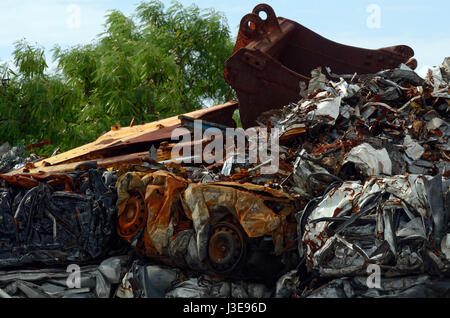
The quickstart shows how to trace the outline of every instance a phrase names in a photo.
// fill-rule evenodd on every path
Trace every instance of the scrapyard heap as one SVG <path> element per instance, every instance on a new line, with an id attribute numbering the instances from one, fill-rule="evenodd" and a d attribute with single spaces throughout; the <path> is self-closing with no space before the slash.
<path id="1" fill-rule="evenodd" d="M 329 65 L 325 55 L 302 66 L 286 53 L 286 46 L 292 45 L 296 37 L 307 34 L 305 45 L 318 50 L 328 42 L 293 21 L 276 17 L 270 7 L 263 5 L 244 17 L 234 54 L 227 63 L 226 78 L 238 93 L 239 103 L 233 102 L 149 124 L 112 130 L 92 143 L 24 166 L 0 176 L 0 297 L 377 297 L 444 297 L 450 295 L 450 196 L 449 163 L 450 58 L 423 79 L 413 71 L 412 50 L 403 46 L 375 51 L 353 48 L 349 51 L 359 56 L 369 53 L 392 57 L 393 64 L 357 62 L 354 68 L 343 68 L 344 61 Z M 208 159 L 190 164 L 172 155 L 171 133 L 181 126 L 195 132 L 195 119 L 202 119 L 201 130 L 213 127 L 223 131 L 234 124 L 230 116 L 239 106 L 245 128 L 254 126 L 256 132 L 273 130 L 279 143 L 278 170 L 269 172 L 262 169 L 273 160 L 249 162 L 251 143 L 246 144 L 244 162 L 238 161 L 234 155 L 210 164 Z M 265 102 L 277 102 L 258 108 L 258 93 L 271 80 L 281 85 L 267 90 Z M 72 286 L 66 265 L 81 265 L 81 282 Z M 187 149 L 205 149 L 212 140 L 205 138 L 187 143 Z M 256 18 L 259 11 L 266 11 L 268 19 L 262 22 Z M 266 141 L 270 136 L 258 133 L 255 138 Z M 335 47 L 341 59 L 345 48 Z M 249 21 L 256 25 L 246 31 Z M 278 72 L 291 75 L 272 76 Z"/>

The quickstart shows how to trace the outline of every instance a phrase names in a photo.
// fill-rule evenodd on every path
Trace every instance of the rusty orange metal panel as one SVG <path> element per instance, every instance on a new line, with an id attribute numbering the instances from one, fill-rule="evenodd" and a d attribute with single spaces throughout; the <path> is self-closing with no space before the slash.
<path id="1" fill-rule="evenodd" d="M 146 144 L 170 139 L 173 129 L 179 127 L 181 123 L 177 115 L 169 118 L 141 125 L 136 125 L 132 127 L 115 128 L 101 136 L 95 141 L 49 158 L 44 159 L 34 164 L 34 169 L 29 171 L 72 171 L 76 165 L 56 167 L 57 165 L 68 164 L 84 161 L 102 159 L 110 157 L 120 157 L 128 154 L 142 152 L 142 147 L 138 147 L 139 144 Z M 210 107 L 185 114 L 187 116 L 197 119 L 202 119 L 231 127 L 235 126 L 232 116 L 234 111 L 239 107 L 237 101 L 231 101 L 224 104 Z M 23 168 L 7 174 L 13 174 L 22 173 L 27 170 Z"/>
<path id="2" fill-rule="evenodd" d="M 139 165 L 144 163 L 148 158 L 148 151 L 135 153 L 105 158 L 101 158 L 93 160 L 82 160 L 74 162 L 61 164 L 52 166 L 41 166 L 24 171 L 21 169 L 0 175 L 0 180 L 3 178 L 9 182 L 8 178 L 21 175 L 26 176 L 37 174 L 47 174 L 52 175 L 60 173 L 65 173 L 72 172 L 76 170 L 86 170 L 85 167 L 94 166 L 98 168 L 113 168 L 122 165 L 127 165 L 132 164 Z"/>

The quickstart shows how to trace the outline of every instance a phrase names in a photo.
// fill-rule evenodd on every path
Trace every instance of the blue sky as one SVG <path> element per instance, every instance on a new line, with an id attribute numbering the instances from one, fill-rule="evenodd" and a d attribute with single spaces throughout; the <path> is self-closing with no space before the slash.
<path id="1" fill-rule="evenodd" d="M 330 39 L 345 44 L 369 48 L 377 48 L 406 43 L 414 49 L 419 63 L 418 71 L 422 76 L 428 67 L 439 65 L 446 56 L 450 56 L 450 20 L 448 16 L 450 9 L 450 2 L 446 0 L 347 0 L 343 1 L 329 0 L 304 1 L 298 0 L 257 1 L 243 0 L 214 1 L 210 0 L 180 0 L 183 5 L 195 4 L 201 8 L 212 8 L 225 14 L 233 36 L 236 36 L 240 20 L 246 13 L 250 13 L 255 5 L 264 2 L 272 6 L 277 15 L 294 20 Z M 109 9 L 117 9 L 128 15 L 132 14 L 140 0 L 0 0 L 0 20 L 2 24 L 0 31 L 0 61 L 5 61 L 11 58 L 14 41 L 24 38 L 33 43 L 37 42 L 46 48 L 49 63 L 51 59 L 50 49 L 56 44 L 66 47 L 72 45 L 89 43 L 97 34 L 101 33 L 105 15 Z M 163 4 L 170 5 L 171 1 L 164 0 Z"/>

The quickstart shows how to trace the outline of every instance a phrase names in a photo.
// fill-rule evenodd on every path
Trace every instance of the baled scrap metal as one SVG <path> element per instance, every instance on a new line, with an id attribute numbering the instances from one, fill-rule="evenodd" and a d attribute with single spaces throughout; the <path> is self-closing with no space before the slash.
<path id="1" fill-rule="evenodd" d="M 198 241 L 207 240 L 207 233 L 206 228 L 210 222 L 211 217 L 216 211 L 225 210 L 238 220 L 248 237 L 261 237 L 267 235 L 272 235 L 275 247 L 275 254 L 280 255 L 286 245 L 284 238 L 288 236 L 287 218 L 295 212 L 295 207 L 293 199 L 286 194 L 269 188 L 248 183 L 241 184 L 230 182 L 228 183 L 222 182 L 217 183 L 201 184 L 191 184 L 186 190 L 184 197 L 186 205 L 191 212 L 192 220 L 193 218 Z M 270 207 L 266 202 L 270 202 L 277 205 L 277 211 Z M 206 256 L 204 252 L 198 254 L 205 257 Z M 204 233 L 203 238 L 198 233 Z M 195 220 L 199 220 L 198 225 Z"/>
<path id="2" fill-rule="evenodd" d="M 123 277 L 122 281 L 115 293 L 115 296 L 119 298 L 164 298 L 169 289 L 177 282 L 181 280 L 182 275 L 178 269 L 173 269 L 156 265 L 147 265 L 140 261 L 135 261 L 127 273 Z"/>
<path id="3" fill-rule="evenodd" d="M 285 274 L 274 284 L 276 297 L 289 297 L 296 294 L 296 287 L 306 278 L 291 270 L 286 252 L 294 251 L 297 238 L 299 255 L 304 258 L 309 270 L 316 269 L 320 278 L 345 277 L 322 288 L 323 295 L 371 295 L 349 289 L 347 276 L 364 275 L 369 262 L 381 265 L 384 276 L 431 274 L 449 274 L 450 234 L 448 230 L 449 193 L 448 170 L 449 105 L 448 62 L 443 67 L 433 70 L 425 81 L 405 65 L 374 74 L 337 76 L 329 70 L 326 76 L 318 69 L 313 70 L 309 86 L 297 84 L 299 78 L 305 81 L 310 78 L 287 72 L 294 80 L 265 101 L 275 108 L 288 97 L 293 102 L 293 91 L 301 101 L 262 115 L 257 122 L 263 126 L 280 128 L 280 168 L 278 172 L 263 175 L 258 170 L 274 158 L 253 164 L 236 164 L 233 156 L 204 168 L 177 165 L 169 154 L 171 146 L 164 142 L 146 154 L 139 147 L 168 139 L 169 134 L 182 123 L 178 117 L 144 125 L 112 130 L 92 143 L 25 168 L 30 174 L 13 173 L 0 178 L 5 182 L 17 184 L 28 189 L 10 198 L 10 187 L 1 192 L 1 203 L 12 211 L 34 208 L 45 216 L 35 223 L 23 221 L 19 237 L 24 249 L 36 233 L 56 244 L 59 259 L 81 261 L 100 257 L 110 238 L 110 216 L 115 213 L 113 193 L 117 191 L 117 233 L 148 259 L 199 272 L 212 272 L 234 276 L 238 264 L 249 263 L 246 274 L 265 268 L 264 283 L 268 282 L 270 276 Z M 269 294 L 263 286 L 211 280 L 196 276 L 182 277 L 179 270 L 139 263 L 125 274 L 122 260 L 107 260 L 94 271 L 90 292 L 78 291 L 87 296 L 106 297 L 111 294 L 111 287 L 125 275 L 116 293 L 118 297 L 177 297 L 190 296 L 241 297 Z M 88 238 L 83 247 L 91 256 L 65 254 L 56 216 L 51 209 L 54 199 L 73 202 L 81 214 L 100 221 L 84 228 Z M 252 68 L 268 57 L 259 53 L 271 47 L 277 52 L 277 40 L 267 46 L 241 37 L 238 41 L 244 49 L 232 59 L 243 57 Z M 24 281 L 16 285 L 1 286 L 3 297 L 19 292 L 34 296 L 63 293 L 53 286 Z M 261 30 L 268 34 L 283 37 L 292 32 L 292 25 L 283 19 L 276 24 L 269 6 L 258 6 L 255 12 L 267 11 L 269 18 Z M 203 110 L 180 118 L 190 123 L 197 118 L 211 120 L 203 127 L 218 126 L 207 114 L 218 118 L 238 106 L 235 102 L 213 110 Z M 413 55 L 406 46 L 371 52 L 396 57 L 393 67 Z M 280 75 L 280 65 L 268 58 L 268 69 Z M 231 68 L 226 74 L 227 80 L 240 82 Z M 270 257 L 276 257 L 285 268 L 270 265 Z M 117 183 L 115 173 L 93 169 L 108 168 L 119 169 Z M 128 162 L 143 165 L 133 170 L 121 164 Z M 77 171 L 70 175 L 53 173 L 64 166 L 65 171 Z M 294 216 L 299 202 L 304 205 L 303 212 Z M 32 255 L 25 260 L 51 262 Z M 379 63 L 369 70 L 376 73 L 384 63 Z M 237 92 L 242 102 L 252 102 L 241 93 Z M 306 66 L 288 63 L 292 67 L 304 70 Z M 78 182 L 83 174 L 88 176 L 87 182 Z M 51 168 L 51 174 L 35 172 Z M 164 155 L 164 161 L 157 163 L 158 155 Z M 252 19 L 258 29 L 261 25 L 259 20 Z M 310 291 L 302 296 L 322 294 Z M 418 170 L 424 175 L 405 173 Z M 334 71 L 342 72 L 342 67 L 332 67 Z M 49 215 L 40 209 L 50 207 Z M 246 125 L 253 119 L 244 117 Z M 73 208 L 68 214 L 75 218 Z M 290 58 L 280 56 L 286 63 Z M 304 34 L 314 35 L 300 28 Z M 226 67 L 233 65 L 231 58 Z"/>
<path id="4" fill-rule="evenodd" d="M 179 269 L 169 268 L 157 265 L 149 265 L 145 264 L 140 261 L 135 261 L 128 272 L 124 277 L 122 283 L 117 290 L 115 296 L 121 298 L 222 298 L 267 298 L 271 296 L 272 290 L 261 284 L 242 281 L 232 281 L 220 279 L 205 275 L 196 275 L 196 277 L 187 277 L 183 275 Z"/>
<path id="5" fill-rule="evenodd" d="M 142 248 L 143 255 L 163 255 L 163 250 L 169 246 L 169 239 L 173 234 L 173 226 L 183 214 L 179 207 L 181 197 L 181 193 L 188 185 L 187 181 L 169 172 L 160 170 L 153 173 L 133 172 L 129 172 L 119 177 L 117 182 L 118 194 L 118 202 L 117 200 L 119 222 L 118 227 L 119 235 L 131 241 L 136 235 L 140 229 L 144 229 L 142 240 L 137 246 Z M 137 209 L 134 204 L 130 205 L 129 201 L 133 197 L 133 193 L 143 193 L 139 198 L 145 202 L 143 206 L 139 205 Z M 144 214 L 142 217 L 140 213 Z M 134 218 L 139 215 L 137 219 Z"/>
<path id="6" fill-rule="evenodd" d="M 311 213 L 307 216 L 301 243 L 304 247 L 308 264 L 319 271 L 321 276 L 339 276 L 345 272 L 347 276 L 352 273 L 362 275 L 369 263 L 381 264 L 388 275 L 402 275 L 416 271 L 425 272 L 425 262 L 423 258 L 433 252 L 443 259 L 437 265 L 445 264 L 440 270 L 444 273 L 450 269 L 450 264 L 441 250 L 440 243 L 447 230 L 448 212 L 443 209 L 444 203 L 442 193 L 448 191 L 448 183 L 441 181 L 441 175 L 434 178 L 418 175 L 385 177 L 383 178 L 372 177 L 363 185 L 353 182 L 346 182 L 330 191 Z M 427 246 L 426 242 L 435 242 L 435 246 Z M 436 185 L 430 194 L 431 184 Z M 445 230 L 438 229 L 445 226 Z M 430 205 L 436 206 L 433 210 Z M 434 221 L 439 216 L 439 221 Z"/>
<path id="7" fill-rule="evenodd" d="M 219 236 L 228 238 L 227 234 L 232 233 L 241 246 L 232 245 L 240 254 L 244 248 L 244 238 L 242 232 L 249 238 L 271 237 L 273 241 L 273 251 L 277 256 L 289 249 L 294 250 L 295 228 L 292 224 L 295 207 L 294 200 L 288 195 L 280 191 L 253 184 L 239 184 L 231 182 L 192 183 L 167 171 L 160 170 L 148 173 L 129 172 L 119 177 L 117 184 L 119 217 L 118 234 L 130 242 L 136 239 L 136 247 L 141 254 L 152 258 L 176 256 L 181 253 L 183 255 L 177 263 L 185 264 L 191 267 L 206 269 L 203 263 L 214 260 L 211 249 L 215 241 L 209 237 L 214 228 Z M 137 195 L 146 203 L 136 205 L 134 199 Z M 230 231 L 225 234 L 221 231 Z"/>
<path id="8" fill-rule="evenodd" d="M 376 75 L 361 77 L 361 82 L 357 84 L 349 84 L 342 80 L 338 82 L 323 82 L 319 92 L 314 92 L 307 100 L 297 104 L 292 104 L 279 112 L 273 111 L 266 117 L 260 120 L 261 124 L 271 120 L 271 126 L 280 127 L 282 135 L 294 128 L 302 128 L 285 141 L 288 146 L 295 144 L 295 138 L 299 137 L 304 148 L 294 164 L 294 184 L 282 183 L 284 191 L 296 190 L 295 185 L 303 184 L 299 192 L 304 195 L 316 189 L 315 179 L 319 176 L 332 177 L 337 182 L 348 179 L 348 163 L 354 164 L 360 175 L 350 175 L 351 179 L 358 178 L 364 179 L 379 174 L 391 175 L 407 172 L 406 167 L 417 164 L 427 167 L 442 167 L 442 172 L 446 173 L 445 166 L 435 156 L 432 162 L 410 154 L 413 158 L 408 158 L 408 147 L 403 148 L 402 144 L 405 138 L 400 131 L 400 127 L 416 126 L 409 124 L 411 118 L 405 115 L 406 121 L 401 112 L 409 111 L 411 103 L 405 103 L 406 94 L 392 94 L 392 86 L 396 89 L 401 85 L 424 85 L 424 81 L 419 78 L 412 71 L 402 67 L 400 71 L 396 70 L 382 72 Z M 442 128 L 445 121 L 438 117 L 446 114 L 439 110 L 435 114 L 437 129 Z M 313 133 L 328 125 L 331 135 L 320 134 L 316 137 Z M 413 220 L 409 226 L 399 232 L 403 235 L 417 224 L 417 220 Z M 427 138 L 427 135 L 418 135 L 412 129 L 410 135 L 424 143 L 420 138 Z M 444 145 L 447 139 L 443 139 L 436 143 L 429 143 L 432 147 Z M 386 126 L 379 129 L 380 115 L 385 116 L 388 120 L 381 124 Z M 361 228 L 362 233 L 370 233 L 370 223 Z M 249 174 L 246 179 L 254 182 L 259 179 Z M 334 213 L 338 213 L 342 207 L 331 206 Z M 376 101 L 380 96 L 390 103 L 388 104 Z M 388 88 L 383 90 L 378 87 L 377 81 Z M 233 177 L 233 168 L 227 168 L 228 173 Z M 346 241 L 341 237 L 336 237 L 343 245 Z M 349 133 L 343 123 L 349 128 L 357 127 Z M 398 148 L 392 145 L 393 140 L 398 141 Z M 342 132 L 343 137 L 341 140 L 338 132 Z M 430 173 L 438 173 L 434 168 Z M 429 90 L 426 86 L 421 92 Z M 331 136 L 331 143 L 326 139 Z M 208 208 L 203 206 L 202 212 Z M 411 140 L 406 137 L 410 145 Z M 365 126 L 370 128 L 367 132 Z M 376 128 L 371 130 L 371 125 Z M 364 218 L 364 222 L 370 222 Z"/>
<path id="9" fill-rule="evenodd" d="M 450 90 L 445 67 L 440 68 L 424 80 L 403 64 L 400 68 L 367 75 L 335 75 L 328 69 L 329 76 L 340 81 L 325 80 L 319 69 L 312 74 L 317 80 L 309 82 L 312 88 L 298 103 L 292 103 L 279 110 L 275 110 L 262 114 L 257 121 L 263 126 L 280 128 L 280 143 L 297 150 L 286 161 L 292 165 L 294 173 L 281 184 L 285 191 L 310 200 L 298 215 L 299 255 L 304 258 L 308 269 L 302 274 L 297 273 L 297 284 L 291 290 L 301 297 L 312 295 L 320 297 L 338 295 L 345 297 L 345 291 L 350 291 L 351 297 L 389 297 L 395 295 L 427 295 L 440 297 L 445 294 L 433 292 L 434 284 L 446 284 L 438 279 L 429 284 L 420 284 L 403 294 L 397 289 L 365 293 L 367 288 L 351 290 L 346 283 L 350 276 L 367 277 L 367 266 L 372 263 L 381 266 L 383 277 L 404 276 L 411 280 L 422 274 L 435 275 L 449 275 L 450 264 L 448 254 L 450 187 L 448 145 L 449 100 L 447 94 Z M 328 292 L 313 291 L 305 285 L 314 277 L 324 280 L 339 277 L 330 288 L 325 285 L 318 289 Z M 290 131 L 290 127 L 301 127 L 303 129 L 283 140 L 282 136 Z M 327 107 L 318 109 L 322 103 L 328 103 Z M 403 279 L 397 278 L 400 285 Z"/>
<path id="10" fill-rule="evenodd" d="M 401 98 L 385 103 L 369 101 L 372 91 L 379 91 L 369 77 L 364 77 L 361 83 L 348 85 L 345 81 L 324 83 L 304 101 L 274 112 L 260 122 L 271 121 L 283 134 L 290 130 L 300 128 L 283 142 L 291 148 L 283 150 L 282 156 L 291 159 L 280 160 L 280 167 L 294 174 L 288 181 L 278 183 L 279 174 L 262 176 L 258 172 L 259 163 L 247 170 L 232 163 L 227 177 L 201 168 L 183 167 L 183 175 L 194 172 L 187 180 L 170 168 L 157 166 L 158 170 L 141 167 L 138 171 L 120 172 L 117 184 L 118 234 L 137 247 L 140 254 L 155 260 L 169 259 L 168 264 L 201 272 L 222 269 L 211 265 L 221 256 L 215 249 L 222 238 L 232 239 L 239 260 L 245 255 L 245 261 L 252 261 L 251 253 L 243 254 L 240 239 L 270 237 L 271 244 L 265 245 L 264 239 L 260 243 L 264 250 L 271 249 L 281 260 L 283 251 L 292 247 L 295 240 L 295 224 L 292 219 L 296 203 L 286 192 L 308 197 L 323 193 L 304 209 L 312 214 L 298 214 L 300 238 L 306 238 L 299 247 L 301 256 L 306 256 L 309 265 L 315 266 L 322 278 L 363 274 L 368 258 L 383 265 L 385 275 L 416 274 L 433 271 L 446 274 L 448 265 L 445 258 L 449 249 L 446 210 L 450 201 L 428 200 L 432 195 L 441 194 L 441 198 L 449 198 L 447 179 L 443 178 L 440 186 L 427 176 L 406 182 L 408 176 L 374 177 L 373 185 L 365 187 L 364 180 L 374 174 L 401 174 L 405 166 L 415 164 L 434 169 L 444 160 L 439 157 L 425 157 L 426 152 L 448 140 L 443 124 L 448 121 L 442 108 L 436 107 L 434 113 L 427 112 L 431 130 L 443 130 L 442 138 L 431 144 L 423 130 L 418 134 L 413 120 L 409 133 L 412 141 L 419 144 L 426 150 L 418 160 L 409 157 L 404 146 L 405 135 L 400 134 L 398 127 L 408 126 L 410 118 L 403 119 L 397 115 L 399 107 L 405 107 L 403 111 L 412 109 Z M 204 289 L 196 279 L 189 279 L 170 292 L 165 291 L 167 296 L 198 295 L 248 295 L 247 289 L 236 286 L 225 293 L 225 283 L 213 284 L 211 288 L 223 290 L 212 294 L 210 288 Z M 295 287 L 302 280 L 291 271 L 280 279 L 275 297 L 288 297 L 295 293 Z M 30 188 L 51 175 L 28 174 L 24 179 L 20 176 L 8 176 L 3 180 L 27 183 Z M 380 113 L 396 125 L 386 124 L 388 135 L 378 129 L 365 131 L 363 125 L 376 125 Z M 54 176 L 53 184 L 71 191 L 75 186 L 66 177 Z M 97 296 L 106 296 L 109 288 L 104 275 L 98 279 Z M 267 184 L 265 186 L 248 183 L 216 182 L 227 178 Z M 122 297 L 129 297 L 132 283 L 125 279 Z M 348 164 L 353 164 L 360 174 L 349 174 Z M 419 248 L 433 237 L 433 248 Z M 399 148 L 392 147 L 389 136 L 398 142 Z M 375 213 L 383 198 L 383 213 Z M 328 128 L 329 135 L 312 133 Z M 318 180 L 323 177 L 330 178 L 335 184 Z M 384 76 L 390 80 L 396 77 L 385 71 Z M 410 193 L 406 191 L 408 182 L 414 185 Z M 299 137 L 302 151 L 295 151 Z M 355 122 L 359 128 L 347 133 Z M 162 290 L 148 294 L 163 296 Z M 27 284 L 22 284 L 21 289 L 29 291 Z M 392 196 L 384 199 L 382 191 Z M 349 176 L 360 181 L 347 181 Z M 196 172 L 201 172 L 201 178 L 194 176 Z M 414 242 L 405 245 L 402 240 Z M 438 256 L 431 252 L 440 251 Z M 285 192 L 271 188 L 281 188 Z"/>
<path id="11" fill-rule="evenodd" d="M 273 292 L 265 286 L 261 284 L 242 281 L 218 281 L 206 276 L 202 276 L 197 278 L 193 278 L 179 283 L 166 293 L 166 298 L 242 298 L 270 298 Z"/>
<path id="12" fill-rule="evenodd" d="M 111 249 L 115 224 L 114 219 L 116 215 L 115 200 L 116 195 L 114 185 L 103 183 L 101 172 L 95 170 L 69 175 L 60 174 L 54 175 L 49 174 L 2 176 L 2 187 L 0 191 L 0 214 L 1 218 L 0 229 L 1 233 L 0 244 L 0 266 L 23 266 L 33 264 L 63 264 L 73 262 L 81 263 L 97 259 L 105 255 Z"/>
<path id="13" fill-rule="evenodd" d="M 61 171 L 60 165 L 66 165 L 64 171 L 69 172 L 76 170 L 77 162 L 101 160 L 106 161 L 111 167 L 114 163 L 114 160 L 108 162 L 107 158 L 116 157 L 139 153 L 148 148 L 153 143 L 157 144 L 163 141 L 170 140 L 173 130 L 180 127 L 181 122 L 178 116 L 175 116 L 149 123 L 127 127 L 112 127 L 111 131 L 107 132 L 92 142 L 57 155 L 37 161 L 30 169 L 25 169 L 31 173 L 51 171 L 56 172 Z M 237 102 L 231 101 L 224 104 L 198 110 L 184 114 L 195 119 L 202 119 L 232 127 L 236 126 L 231 116 L 238 106 Z M 24 172 L 24 168 L 17 169 L 8 173 L 10 174 L 19 174 Z"/>
<path id="14" fill-rule="evenodd" d="M 369 75 L 338 76 L 333 74 L 332 78 L 340 78 L 339 82 L 320 82 L 320 87 L 297 103 L 292 103 L 279 110 L 273 110 L 260 116 L 258 120 L 261 125 L 279 128 L 281 142 L 290 147 L 298 147 L 297 156 L 291 163 L 295 171 L 293 179 L 302 192 L 307 193 L 309 181 L 316 182 L 317 174 L 335 176 L 334 180 L 363 180 L 372 175 L 397 175 L 415 171 L 433 175 L 440 173 L 448 177 L 449 169 L 449 149 L 448 106 L 446 98 L 433 98 L 430 94 L 435 88 L 422 79 L 419 82 L 415 73 L 405 67 Z M 387 103 L 379 101 L 388 88 L 397 88 L 402 94 Z M 302 130 L 288 139 L 283 139 L 283 135 L 289 132 L 291 127 L 298 127 L 302 125 Z M 449 91 L 449 85 L 441 82 L 439 89 Z M 416 89 L 414 97 L 409 95 L 412 88 Z M 343 78 L 354 82 L 349 85 Z M 319 108 L 324 102 L 329 106 Z M 424 86 L 419 87 L 413 86 L 419 83 Z M 426 125 L 432 129 L 422 129 Z M 316 77 L 320 77 L 320 72 L 316 73 Z M 336 106 L 339 112 L 336 116 Z"/>
<path id="15" fill-rule="evenodd" d="M 380 286 L 376 288 L 367 288 L 367 276 L 362 276 L 337 278 L 311 291 L 306 291 L 301 297 L 314 298 L 448 298 L 450 290 L 450 280 L 446 278 L 437 278 L 426 275 L 413 276 L 390 278 L 384 277 L 380 282 Z"/>

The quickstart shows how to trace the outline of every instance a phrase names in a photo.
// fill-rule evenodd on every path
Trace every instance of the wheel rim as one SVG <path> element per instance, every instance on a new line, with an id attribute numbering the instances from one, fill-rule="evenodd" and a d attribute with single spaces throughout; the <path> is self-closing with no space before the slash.
<path id="1" fill-rule="evenodd" d="M 138 193 L 135 193 L 128 199 L 124 210 L 121 214 L 118 219 L 118 234 L 123 238 L 127 240 L 131 240 L 138 232 L 141 229 L 145 226 L 146 218 L 147 215 L 146 212 L 144 200 L 142 194 Z"/>
<path id="2" fill-rule="evenodd" d="M 233 270 L 239 263 L 245 251 L 244 237 L 242 231 L 235 225 L 228 223 L 218 223 L 212 227 L 208 248 L 209 263 L 213 270 L 218 273 L 227 273 Z"/>

